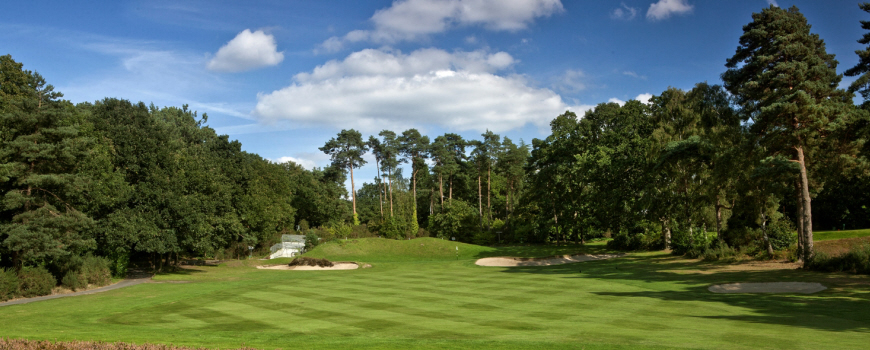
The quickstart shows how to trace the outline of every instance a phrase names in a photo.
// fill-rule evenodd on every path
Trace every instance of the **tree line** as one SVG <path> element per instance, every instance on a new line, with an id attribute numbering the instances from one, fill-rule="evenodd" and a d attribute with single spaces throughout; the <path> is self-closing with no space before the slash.
<path id="1" fill-rule="evenodd" d="M 769 254 L 796 244 L 796 260 L 813 260 L 813 227 L 830 229 L 870 227 L 867 156 L 868 102 L 857 107 L 852 101 L 854 91 L 870 96 L 870 49 L 857 52 L 862 61 L 845 74 L 859 77 L 847 90 L 839 87 L 843 76 L 837 73 L 837 61 L 797 8 L 783 9 L 772 6 L 752 15 L 754 20 L 745 26 L 736 53 L 726 60 L 721 86 L 701 82 L 689 91 L 670 88 L 646 102 L 602 103 L 580 117 L 569 111 L 552 120 L 550 136 L 518 145 L 487 130 L 478 140 L 465 140 L 452 132 L 431 139 L 410 128 L 399 135 L 387 129 L 365 141 L 357 130 L 343 130 L 320 149 L 332 157 L 333 165 L 351 176 L 354 221 L 392 237 L 429 234 L 478 243 L 515 242 L 583 242 L 591 238 L 611 236 L 611 246 L 626 249 L 665 249 L 698 255 L 713 248 L 723 250 L 753 247 Z M 379 176 L 357 190 L 352 171 L 366 164 L 361 155 L 373 152 Z M 403 175 L 399 164 L 409 164 L 409 175 Z M 870 44 L 870 33 L 858 42 Z M 866 3 L 860 9 L 870 11 Z"/>
<path id="2" fill-rule="evenodd" d="M 327 167 L 307 170 L 291 162 L 277 164 L 242 150 L 240 144 L 206 126 L 208 118 L 184 107 L 159 107 L 113 98 L 73 105 L 41 77 L 6 55 L 0 59 L 0 266 L 11 271 L 38 266 L 58 278 L 81 270 L 90 255 L 103 258 L 116 274 L 122 274 L 131 260 L 147 262 L 156 269 L 185 257 L 239 257 L 269 248 L 282 234 L 315 229 L 347 236 L 377 236 L 401 239 L 428 235 L 482 244 L 578 242 L 611 236 L 610 247 L 625 249 L 667 249 L 690 254 L 751 248 L 766 254 L 795 245 L 798 260 L 813 260 L 813 229 L 870 227 L 869 147 L 870 48 L 857 52 L 861 62 L 844 73 L 859 78 L 847 89 L 841 89 L 836 60 L 797 8 L 769 7 L 753 15 L 722 75 L 723 85 L 700 83 L 688 91 L 670 88 L 646 102 L 603 103 L 580 116 L 568 111 L 551 121 L 551 134 L 528 144 L 487 131 L 471 141 L 451 132 L 431 138 L 412 128 L 399 133 L 386 129 L 365 139 L 357 130 L 344 129 L 320 148 L 333 162 Z M 372 153 L 378 176 L 357 186 L 356 170 L 367 165 L 362 155 Z M 865 103 L 857 107 L 852 101 L 854 91 L 862 93 Z M 350 194 L 343 187 L 348 175 L 351 181 Z M 870 33 L 858 41 L 870 44 Z"/>

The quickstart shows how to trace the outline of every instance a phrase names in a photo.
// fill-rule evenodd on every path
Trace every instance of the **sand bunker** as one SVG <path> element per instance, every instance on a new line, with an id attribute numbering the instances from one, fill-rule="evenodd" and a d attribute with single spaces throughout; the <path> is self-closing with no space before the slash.
<path id="1" fill-rule="evenodd" d="M 290 266 L 286 264 L 276 265 L 271 265 L 257 266 L 258 269 L 287 270 L 298 270 L 296 271 L 305 270 L 347 270 L 358 269 L 359 265 L 355 263 L 351 262 L 334 262 L 332 267 L 308 266 Z"/>
<path id="2" fill-rule="evenodd" d="M 483 258 L 476 261 L 475 264 L 481 266 L 511 267 L 520 266 L 546 266 L 597 260 L 600 260 L 624 256 L 624 254 L 605 254 L 589 255 L 582 254 L 578 255 L 568 255 L 544 258 L 527 258 L 501 257 Z"/>
<path id="3" fill-rule="evenodd" d="M 826 287 L 819 283 L 801 282 L 767 282 L 763 283 L 736 283 L 713 285 L 708 288 L 709 291 L 715 293 L 789 293 L 812 294 L 827 289 Z"/>

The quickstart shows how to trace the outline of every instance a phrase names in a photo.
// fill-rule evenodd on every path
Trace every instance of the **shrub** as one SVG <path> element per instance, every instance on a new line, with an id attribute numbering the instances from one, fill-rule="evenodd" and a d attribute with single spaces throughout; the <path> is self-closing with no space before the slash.
<path id="1" fill-rule="evenodd" d="M 305 236 L 305 245 L 304 249 L 305 251 L 309 251 L 313 249 L 318 245 L 320 240 L 318 236 L 313 232 L 309 231 Z"/>
<path id="2" fill-rule="evenodd" d="M 790 220 L 784 219 L 779 219 L 771 223 L 768 227 L 767 231 L 768 237 L 774 250 L 779 250 L 788 249 L 793 244 L 797 243 L 797 238 L 796 229 Z"/>
<path id="3" fill-rule="evenodd" d="M 0 268 L 0 301 L 8 300 L 14 297 L 18 294 L 18 289 L 19 285 L 17 276 L 13 269 L 8 269 Z"/>
<path id="4" fill-rule="evenodd" d="M 732 260 L 741 253 L 724 242 L 718 240 L 713 244 L 709 248 L 705 250 L 701 257 L 706 261 Z"/>
<path id="5" fill-rule="evenodd" d="M 672 253 L 678 255 L 685 255 L 691 258 L 697 258 L 702 256 L 710 247 L 712 241 L 708 235 L 697 227 L 692 234 L 684 230 L 677 230 L 673 232 L 672 239 Z"/>
<path id="6" fill-rule="evenodd" d="M 811 269 L 815 270 L 833 272 L 846 272 L 866 274 L 870 274 L 870 243 L 859 247 L 854 247 L 848 252 L 842 255 L 832 257 L 822 252 L 818 252 L 807 266 Z"/>
<path id="7" fill-rule="evenodd" d="M 72 270 L 67 272 L 61 281 L 61 284 L 74 291 L 86 288 L 88 283 L 87 278 L 80 271 Z"/>
<path id="8" fill-rule="evenodd" d="M 57 285 L 57 281 L 55 278 L 49 271 L 42 267 L 23 267 L 18 275 L 20 295 L 24 297 L 32 297 L 52 294 L 51 293 L 53 288 Z"/>
<path id="9" fill-rule="evenodd" d="M 84 260 L 81 267 L 81 273 L 84 277 L 87 283 L 102 286 L 107 284 L 111 281 L 110 263 L 107 259 L 89 255 Z"/>
<path id="10" fill-rule="evenodd" d="M 310 266 L 331 267 L 335 265 L 332 262 L 326 259 L 315 258 L 307 257 L 299 257 L 292 260 L 289 264 L 289 266 Z"/>

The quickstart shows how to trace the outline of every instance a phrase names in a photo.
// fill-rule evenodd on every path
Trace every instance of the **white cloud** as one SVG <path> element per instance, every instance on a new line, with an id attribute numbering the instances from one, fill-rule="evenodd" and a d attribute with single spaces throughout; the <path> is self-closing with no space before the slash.
<path id="1" fill-rule="evenodd" d="M 641 94 L 640 94 L 634 99 L 645 104 L 648 104 L 653 95 L 648 93 L 643 93 Z"/>
<path id="2" fill-rule="evenodd" d="M 537 18 L 545 17 L 564 11 L 560 0 L 516 0 L 512 1 L 494 0 L 395 0 L 390 7 L 376 11 L 370 19 L 374 26 L 374 30 L 359 30 L 351 31 L 343 37 L 331 37 L 321 44 L 316 51 L 336 52 L 349 42 L 369 41 L 379 43 L 393 43 L 402 41 L 419 39 L 431 34 L 440 33 L 458 26 L 480 25 L 491 31 L 515 31 L 527 28 L 529 24 Z"/>
<path id="3" fill-rule="evenodd" d="M 369 132 L 390 128 L 396 130 L 409 127 L 438 126 L 453 130 L 484 130 L 488 128 L 497 132 L 521 127 L 527 124 L 546 125 L 551 119 L 569 109 L 578 110 L 565 104 L 559 95 L 550 90 L 530 86 L 522 76 L 495 74 L 505 71 L 516 62 L 509 54 L 502 52 L 491 53 L 480 50 L 469 52 L 459 51 L 451 53 L 438 49 L 420 49 L 407 54 L 388 49 L 368 49 L 353 53 L 341 61 L 332 60 L 309 72 L 296 74 L 293 85 L 268 93 L 260 93 L 253 114 L 265 123 L 284 120 L 303 125 L 328 125 L 338 128 L 354 128 Z"/>
<path id="4" fill-rule="evenodd" d="M 779 7 L 779 6 L 776 0 L 767 0 L 768 5 L 771 5 L 775 7 Z"/>
<path id="5" fill-rule="evenodd" d="M 207 68 L 214 71 L 229 72 L 239 72 L 267 66 L 273 66 L 279 64 L 284 58 L 283 52 L 277 52 L 277 46 L 274 38 L 271 34 L 267 34 L 260 30 L 253 32 L 246 28 L 225 45 L 220 48 L 213 59 L 208 62 Z"/>
<path id="6" fill-rule="evenodd" d="M 285 157 L 280 157 L 271 161 L 278 164 L 285 163 L 289 161 L 297 164 L 301 166 L 306 169 L 310 170 L 317 166 L 317 164 L 314 160 L 294 157 L 288 156 L 283 156 Z"/>
<path id="7" fill-rule="evenodd" d="M 606 102 L 611 103 L 615 103 L 621 106 L 625 105 L 626 102 L 617 98 L 611 98 Z"/>
<path id="8" fill-rule="evenodd" d="M 619 7 L 613 10 L 610 17 L 613 19 L 626 20 L 631 20 L 635 18 L 637 14 L 637 8 L 627 6 L 625 3 L 621 3 L 621 7 Z"/>
<path id="9" fill-rule="evenodd" d="M 558 90 L 565 92 L 576 92 L 581 91 L 586 89 L 586 85 L 584 81 L 585 75 L 582 71 L 576 70 L 567 70 L 565 73 L 555 85 Z"/>
<path id="10" fill-rule="evenodd" d="M 646 15 L 647 19 L 654 20 L 662 20 L 667 18 L 674 14 L 684 14 L 692 11 L 694 5 L 689 5 L 686 0 L 660 0 L 656 3 L 651 4 L 649 9 Z"/>

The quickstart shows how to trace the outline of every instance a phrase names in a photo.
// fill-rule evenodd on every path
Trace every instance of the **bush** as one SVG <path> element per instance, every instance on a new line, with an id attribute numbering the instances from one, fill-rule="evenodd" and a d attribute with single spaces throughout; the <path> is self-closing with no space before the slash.
<path id="1" fill-rule="evenodd" d="M 87 279 L 80 271 L 72 270 L 67 272 L 61 281 L 61 284 L 74 291 L 86 288 L 88 283 Z"/>
<path id="2" fill-rule="evenodd" d="M 292 260 L 289 264 L 289 266 L 312 266 L 329 267 L 333 267 L 334 265 L 332 262 L 326 259 L 306 257 L 299 257 Z"/>
<path id="3" fill-rule="evenodd" d="M 832 257 L 822 252 L 818 252 L 807 266 L 813 270 L 833 272 L 847 272 L 865 274 L 870 274 L 870 244 L 866 244 L 860 247 L 855 247 L 848 252 L 842 255 Z"/>
<path id="4" fill-rule="evenodd" d="M 775 221 L 770 224 L 767 229 L 768 237 L 774 250 L 781 250 L 788 249 L 793 244 L 797 243 L 797 238 L 796 229 L 792 223 L 788 220 L 783 218 Z"/>
<path id="5" fill-rule="evenodd" d="M 109 260 L 101 257 L 92 256 L 88 255 L 84 260 L 81 267 L 81 274 L 85 277 L 86 283 L 100 286 L 107 285 L 111 280 L 110 264 Z"/>
<path id="6" fill-rule="evenodd" d="M 111 255 L 111 260 L 110 269 L 113 276 L 121 278 L 126 277 L 128 269 L 130 262 L 130 254 L 127 252 L 119 252 Z"/>
<path id="7" fill-rule="evenodd" d="M 712 241 L 708 235 L 700 229 L 696 228 L 691 235 L 688 231 L 680 230 L 674 231 L 672 237 L 672 253 L 678 255 L 685 255 L 691 258 L 700 258 L 711 246 Z"/>
<path id="8" fill-rule="evenodd" d="M 18 275 L 20 295 L 24 297 L 32 297 L 52 294 L 51 293 L 53 288 L 57 285 L 57 281 L 55 278 L 49 271 L 42 267 L 23 267 Z"/>
<path id="9" fill-rule="evenodd" d="M 740 254 L 740 252 L 729 246 L 727 243 L 717 240 L 717 242 L 713 244 L 709 248 L 705 250 L 701 257 L 706 261 L 732 260 Z"/>
<path id="10" fill-rule="evenodd" d="M 18 289 L 19 285 L 17 276 L 13 269 L 8 269 L 0 268 L 0 301 L 5 301 L 10 299 L 14 297 L 18 294 Z"/>
<path id="11" fill-rule="evenodd" d="M 314 233 L 309 231 L 305 236 L 305 244 L 304 251 L 309 251 L 313 249 L 318 245 L 320 240 L 317 234 Z"/>

